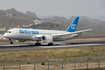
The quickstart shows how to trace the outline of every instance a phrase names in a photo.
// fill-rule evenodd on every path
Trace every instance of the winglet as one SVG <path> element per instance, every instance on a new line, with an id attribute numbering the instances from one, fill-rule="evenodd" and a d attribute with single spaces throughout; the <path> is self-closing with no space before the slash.
<path id="1" fill-rule="evenodd" d="M 76 17 L 74 21 L 72 23 L 68 28 L 66 31 L 69 32 L 75 32 L 76 30 L 79 18 L 80 17 Z"/>

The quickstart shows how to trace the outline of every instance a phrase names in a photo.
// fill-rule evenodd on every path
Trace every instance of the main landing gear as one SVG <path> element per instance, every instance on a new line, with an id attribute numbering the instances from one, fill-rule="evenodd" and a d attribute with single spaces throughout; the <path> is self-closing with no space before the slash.
<path id="1" fill-rule="evenodd" d="M 10 38 L 9 41 L 10 39 L 10 44 L 13 44 L 13 42 Z"/>
<path id="2" fill-rule="evenodd" d="M 41 44 L 41 42 L 40 44 L 38 40 L 37 43 L 35 43 L 36 46 L 40 46 Z"/>
<path id="3" fill-rule="evenodd" d="M 36 46 L 40 46 L 41 44 L 41 42 L 40 44 L 38 40 L 37 43 L 35 43 Z M 47 46 L 55 45 L 51 42 L 47 44 L 49 45 Z"/>
<path id="4" fill-rule="evenodd" d="M 52 42 L 47 44 L 49 45 L 48 46 L 54 45 Z"/>

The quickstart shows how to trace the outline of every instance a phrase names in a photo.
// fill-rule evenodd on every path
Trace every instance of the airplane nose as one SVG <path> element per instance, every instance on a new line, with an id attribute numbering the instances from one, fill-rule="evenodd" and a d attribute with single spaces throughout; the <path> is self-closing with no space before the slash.
<path id="1" fill-rule="evenodd" d="M 3 37 L 6 37 L 6 34 L 4 34 Z"/>

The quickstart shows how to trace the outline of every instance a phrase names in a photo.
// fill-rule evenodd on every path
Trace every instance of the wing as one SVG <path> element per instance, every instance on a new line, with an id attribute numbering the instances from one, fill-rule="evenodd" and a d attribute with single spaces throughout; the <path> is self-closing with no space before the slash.
<path id="1" fill-rule="evenodd" d="M 87 31 L 93 30 L 93 28 L 89 29 L 83 30 L 80 31 L 72 32 L 67 32 L 63 34 L 58 34 L 52 35 L 54 39 L 55 38 L 60 36 L 64 36 L 76 34 L 80 34 Z"/>

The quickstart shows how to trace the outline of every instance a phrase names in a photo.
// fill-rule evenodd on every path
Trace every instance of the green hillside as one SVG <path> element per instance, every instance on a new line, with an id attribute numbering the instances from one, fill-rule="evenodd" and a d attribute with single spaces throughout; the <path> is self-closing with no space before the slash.
<path id="1" fill-rule="evenodd" d="M 16 27 L 17 25 L 22 26 L 24 24 L 28 24 L 32 23 L 33 18 L 30 18 L 29 15 L 16 11 L 14 8 L 10 8 L 12 9 L 4 10 L 0 10 L 0 28 L 3 27 Z M 35 18 L 34 17 L 34 19 L 35 19 Z"/>
<path id="2" fill-rule="evenodd" d="M 0 17 L 0 27 L 16 27 L 17 25 L 22 26 L 24 24 L 29 24 L 33 21 L 25 19 L 24 20 L 22 19 L 9 18 L 5 17 Z"/>

